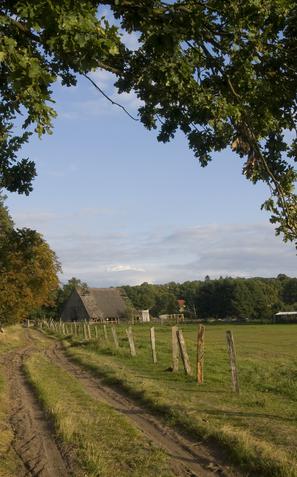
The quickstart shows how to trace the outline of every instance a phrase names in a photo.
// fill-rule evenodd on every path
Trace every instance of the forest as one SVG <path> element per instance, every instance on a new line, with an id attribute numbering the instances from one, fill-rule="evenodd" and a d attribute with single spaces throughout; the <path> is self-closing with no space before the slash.
<path id="1" fill-rule="evenodd" d="M 241 321 L 260 320 L 271 320 L 278 311 L 297 311 L 297 278 L 291 278 L 282 273 L 275 278 L 234 278 L 230 277 L 215 279 L 206 276 L 204 280 L 188 281 L 181 283 L 172 282 L 161 285 L 143 283 L 138 286 L 122 286 L 135 309 L 150 309 L 151 315 L 156 316 L 165 313 L 179 313 L 178 300 L 185 299 L 185 319 L 236 319 Z"/>

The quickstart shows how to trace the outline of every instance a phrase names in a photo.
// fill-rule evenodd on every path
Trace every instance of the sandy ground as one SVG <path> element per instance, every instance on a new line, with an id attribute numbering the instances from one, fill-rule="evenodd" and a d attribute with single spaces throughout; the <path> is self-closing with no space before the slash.
<path id="1" fill-rule="evenodd" d="M 34 348 L 29 347 L 23 350 L 11 352 L 5 356 L 5 366 L 10 388 L 11 408 L 10 422 L 14 433 L 13 447 L 20 459 L 20 468 L 18 473 L 18 477 L 32 476 L 49 477 L 65 477 L 70 475 L 67 470 L 67 464 L 56 443 L 52 429 L 30 387 L 26 381 L 23 371 L 22 366 L 24 360 Z"/>
<path id="2" fill-rule="evenodd" d="M 32 352 L 36 351 L 35 339 L 37 331 L 26 330 L 27 348 L 9 353 L 5 356 L 5 367 L 9 383 L 12 403 L 10 420 L 15 434 L 13 446 L 21 462 L 21 467 L 18 477 L 61 477 L 82 475 L 71 461 L 71 454 L 57 441 L 53 430 L 42 408 L 30 386 L 26 381 L 22 366 L 24 361 Z M 128 418 L 138 428 L 157 446 L 165 450 L 171 461 L 171 465 L 175 475 L 182 477 L 207 477 L 214 476 L 231 477 L 240 476 L 230 470 L 229 466 L 225 465 L 219 451 L 214 448 L 211 449 L 201 442 L 195 442 L 186 438 L 163 424 L 154 416 L 120 391 L 102 384 L 101 380 L 68 359 L 65 355 L 61 343 L 49 339 L 49 345 L 45 353 L 50 360 L 67 371 L 80 381 L 84 388 L 93 398 L 107 403 L 114 409 Z"/>

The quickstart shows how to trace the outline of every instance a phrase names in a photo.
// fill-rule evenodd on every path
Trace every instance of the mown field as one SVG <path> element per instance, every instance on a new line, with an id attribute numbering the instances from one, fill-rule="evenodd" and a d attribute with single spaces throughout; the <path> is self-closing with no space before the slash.
<path id="1" fill-rule="evenodd" d="M 184 430 L 199 440 L 216 440 L 226 452 L 226 458 L 238 464 L 250 475 L 283 476 L 297 476 L 297 451 L 296 447 L 297 431 L 296 420 L 297 412 L 297 325 L 232 325 L 236 345 L 240 385 L 240 396 L 232 392 L 229 364 L 225 338 L 225 332 L 231 325 L 210 325 L 206 327 L 205 348 L 204 384 L 199 386 L 193 377 L 185 376 L 181 362 L 179 373 L 171 373 L 171 327 L 166 325 L 155 327 L 158 363 L 152 364 L 148 325 L 135 325 L 133 329 L 137 354 L 133 359 L 130 354 L 124 325 L 120 325 L 116 327 L 121 349 L 115 350 L 109 328 L 109 344 L 105 340 L 102 326 L 98 328 L 99 338 L 87 343 L 82 337 L 67 337 L 66 342 L 68 355 L 104 378 L 106 382 L 119 386 L 138 399 L 172 425 Z M 196 343 L 197 325 L 183 325 L 182 327 L 193 369 L 195 369 Z"/>

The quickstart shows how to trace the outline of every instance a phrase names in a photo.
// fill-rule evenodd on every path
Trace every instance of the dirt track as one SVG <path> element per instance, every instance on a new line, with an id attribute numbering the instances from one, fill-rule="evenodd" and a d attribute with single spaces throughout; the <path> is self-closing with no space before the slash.
<path id="1" fill-rule="evenodd" d="M 10 398 L 12 404 L 11 411 L 10 420 L 14 434 L 13 447 L 20 459 L 20 469 L 17 477 L 33 476 L 44 477 L 66 477 L 70 475 L 67 470 L 64 459 L 61 455 L 53 436 L 49 423 L 45 418 L 40 405 L 34 395 L 25 378 L 22 367 L 24 360 L 33 350 L 31 347 L 22 350 L 12 352 L 6 355 L 5 360 L 5 366 L 10 388 Z"/>
<path id="2" fill-rule="evenodd" d="M 53 362 L 67 371 L 80 381 L 88 393 L 94 398 L 107 403 L 117 411 L 126 416 L 157 446 L 163 448 L 170 458 L 175 475 L 182 477 L 206 477 L 215 476 L 234 477 L 238 475 L 230 471 L 229 467 L 222 463 L 218 453 L 202 444 L 188 440 L 163 424 L 155 417 L 118 391 L 102 384 L 100 380 L 69 360 L 65 355 L 61 345 L 53 340 L 49 341 L 49 346 L 45 352 L 46 356 Z M 22 463 L 22 468 L 17 477 L 57 477 L 75 476 L 79 475 L 72 467 L 69 455 L 62 456 L 61 451 L 55 440 L 54 435 L 38 401 L 26 381 L 22 368 L 23 361 L 37 349 L 34 343 L 38 332 L 26 330 L 28 345 L 25 349 L 10 353 L 4 357 L 10 386 L 12 407 L 11 416 L 11 423 L 15 433 L 13 446 Z"/>

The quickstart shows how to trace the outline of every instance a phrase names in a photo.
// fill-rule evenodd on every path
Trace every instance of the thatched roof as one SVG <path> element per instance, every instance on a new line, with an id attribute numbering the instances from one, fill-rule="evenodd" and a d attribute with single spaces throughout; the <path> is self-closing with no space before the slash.
<path id="1" fill-rule="evenodd" d="M 77 288 L 77 291 L 91 319 L 96 319 L 119 318 L 127 312 L 127 305 L 124 292 L 118 288 L 89 288 L 85 289 Z"/>

